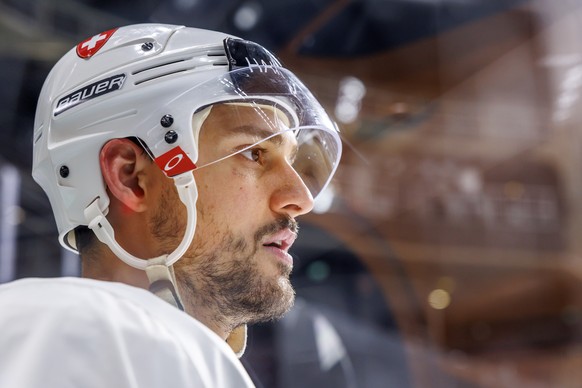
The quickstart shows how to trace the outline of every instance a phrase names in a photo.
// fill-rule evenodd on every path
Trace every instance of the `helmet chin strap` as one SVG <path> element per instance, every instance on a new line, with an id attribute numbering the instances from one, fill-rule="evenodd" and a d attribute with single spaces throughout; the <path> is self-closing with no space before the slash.
<path id="1" fill-rule="evenodd" d="M 88 226 L 93 231 L 100 241 L 108 246 L 117 257 L 127 264 L 138 269 L 145 270 L 150 284 L 150 291 L 171 304 L 183 310 L 183 305 L 177 289 L 175 277 L 172 265 L 184 254 L 190 245 L 194 236 L 196 225 L 196 211 L 197 189 L 192 171 L 173 177 L 181 202 L 187 207 L 187 226 L 182 241 L 174 251 L 169 254 L 147 259 L 138 258 L 128 252 L 115 240 L 113 228 L 99 207 L 99 198 L 95 199 L 84 211 Z"/>

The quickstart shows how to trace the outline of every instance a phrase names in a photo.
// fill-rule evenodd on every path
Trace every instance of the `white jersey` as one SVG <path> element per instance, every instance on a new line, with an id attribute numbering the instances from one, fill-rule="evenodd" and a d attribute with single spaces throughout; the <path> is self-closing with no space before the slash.
<path id="1" fill-rule="evenodd" d="M 57 387 L 108 388 L 121 387 L 128 388 L 237 387 L 252 387 L 253 383 L 234 353 L 221 338 L 201 323 L 145 290 L 123 284 L 78 278 L 57 278 L 20 280 L 0 286 L 0 388 L 36 388 Z"/>

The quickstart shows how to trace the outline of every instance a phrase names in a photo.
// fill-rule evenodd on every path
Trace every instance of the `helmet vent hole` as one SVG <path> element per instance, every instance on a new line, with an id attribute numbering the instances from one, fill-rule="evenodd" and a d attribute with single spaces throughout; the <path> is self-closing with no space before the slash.
<path id="1" fill-rule="evenodd" d="M 142 68 L 137 69 L 130 74 L 137 76 L 133 83 L 137 85 L 164 77 L 206 68 L 218 66 L 228 66 L 228 62 L 223 48 L 222 50 L 215 48 L 201 55 L 192 57 L 192 56 L 168 59 L 164 62 L 158 62 Z"/>
<path id="2" fill-rule="evenodd" d="M 177 69 L 177 70 L 165 73 L 158 74 L 149 78 L 147 78 L 137 81 L 134 82 L 134 85 L 139 85 L 143 83 L 158 79 L 167 76 L 179 73 L 182 73 L 194 69 L 192 68 L 187 68 L 183 69 Z"/>
<path id="3" fill-rule="evenodd" d="M 136 75 L 146 71 L 157 69 L 163 67 L 174 64 L 184 62 L 188 59 L 177 59 L 179 60 L 168 61 L 170 62 L 161 63 L 156 65 L 141 69 L 132 72 L 132 75 Z"/>

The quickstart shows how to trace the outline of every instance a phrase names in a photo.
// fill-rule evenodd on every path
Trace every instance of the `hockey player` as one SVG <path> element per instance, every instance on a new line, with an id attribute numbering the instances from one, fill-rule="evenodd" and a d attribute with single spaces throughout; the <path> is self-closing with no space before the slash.
<path id="1" fill-rule="evenodd" d="M 253 384 L 237 358 L 244 351 L 247 324 L 281 317 L 293 305 L 294 293 L 288 278 L 294 262 L 288 251 L 297 236 L 297 217 L 311 210 L 314 199 L 327 185 L 338 165 L 342 146 L 335 126 L 303 84 L 262 46 L 217 32 L 171 25 L 145 24 L 112 29 L 81 42 L 56 64 L 44 84 L 39 100 L 34 129 L 33 176 L 44 189 L 53 209 L 62 246 L 81 254 L 83 278 L 26 279 L 0 286 L 0 387 L 245 387 Z"/>

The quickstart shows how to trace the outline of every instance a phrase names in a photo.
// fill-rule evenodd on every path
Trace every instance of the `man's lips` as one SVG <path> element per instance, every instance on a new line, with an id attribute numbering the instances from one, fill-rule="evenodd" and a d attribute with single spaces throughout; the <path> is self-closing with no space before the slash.
<path id="1" fill-rule="evenodd" d="M 263 242 L 263 246 L 274 247 L 279 249 L 285 252 L 287 252 L 294 242 L 297 237 L 296 233 L 293 232 L 289 229 L 285 228 L 278 232 L 267 237 Z"/>

